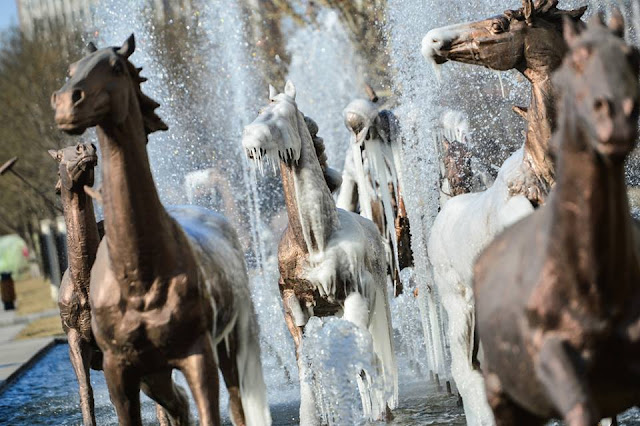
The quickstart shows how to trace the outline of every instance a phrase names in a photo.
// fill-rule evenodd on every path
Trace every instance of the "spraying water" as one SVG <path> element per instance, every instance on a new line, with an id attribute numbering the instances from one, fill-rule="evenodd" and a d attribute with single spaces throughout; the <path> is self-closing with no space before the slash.
<path id="1" fill-rule="evenodd" d="M 291 61 L 288 78 L 295 83 L 298 91 L 297 101 L 300 111 L 314 119 L 319 127 L 319 134 L 325 142 L 329 165 L 337 170 L 342 170 L 349 140 L 349 133 L 342 122 L 342 111 L 364 85 L 361 72 L 362 62 L 340 20 L 337 13 L 332 10 L 324 10 L 319 13 L 316 24 L 296 31 L 289 40 L 287 48 L 291 55 Z"/>
<path id="2" fill-rule="evenodd" d="M 170 126 L 170 132 L 154 134 L 149 143 L 150 162 L 161 199 L 168 204 L 187 202 L 185 183 L 187 174 L 204 170 L 217 170 L 219 178 L 205 178 L 203 186 L 223 178 L 232 200 L 221 204 L 214 198 L 197 201 L 206 207 L 215 207 L 232 220 L 244 243 L 252 282 L 252 295 L 262 329 L 263 364 L 271 403 L 298 401 L 293 345 L 283 320 L 279 291 L 276 248 L 283 204 L 276 177 L 256 177 L 255 170 L 248 166 L 240 145 L 241 128 L 252 120 L 268 95 L 256 69 L 262 66 L 249 54 L 245 25 L 246 13 L 237 1 L 187 1 L 179 17 L 149 9 L 145 2 L 122 0 L 101 0 L 97 4 L 88 34 L 100 46 L 120 44 L 133 31 L 136 35 L 137 48 L 131 62 L 146 68 L 143 74 L 149 78 L 143 89 L 162 104 L 158 112 Z M 475 140 L 490 141 L 493 148 L 477 154 L 483 164 L 498 166 L 522 141 L 523 123 L 509 111 L 513 104 L 525 105 L 529 86 L 517 72 L 501 73 L 502 82 L 487 69 L 448 63 L 439 80 L 419 53 L 422 36 L 431 28 L 485 17 L 508 8 L 520 7 L 517 0 L 478 0 L 471 6 L 452 8 L 451 2 L 436 0 L 389 0 L 387 10 L 394 86 L 400 106 L 394 111 L 401 122 L 403 143 L 403 170 L 398 170 L 412 227 L 412 242 L 416 267 L 403 272 L 403 282 L 410 283 L 405 294 L 391 303 L 399 357 L 407 361 L 401 364 L 401 384 L 423 379 L 429 371 L 442 377 L 448 377 L 449 361 L 441 304 L 431 284 L 430 265 L 425 251 L 429 230 L 438 209 L 438 160 L 433 141 L 438 121 L 445 107 L 465 111 Z M 327 9 L 319 14 L 315 25 L 294 31 L 287 46 L 292 58 L 288 76 L 298 84 L 300 108 L 319 123 L 321 135 L 325 138 L 330 165 L 341 168 L 350 137 L 343 124 L 341 112 L 361 86 L 362 63 L 335 11 Z M 348 321 L 333 319 L 309 323 L 306 336 L 308 363 L 317 365 L 319 386 L 315 388 L 325 422 L 335 424 L 356 424 L 363 418 L 356 371 L 373 371 L 369 337 Z M 568 0 L 559 5 L 565 9 L 589 3 L 591 12 L 619 4 L 627 18 L 628 38 L 637 43 L 640 32 L 640 4 L 636 1 L 596 0 L 592 1 Z M 181 30 L 185 35 L 182 44 L 168 48 L 162 35 Z M 375 392 L 388 392 L 374 380 L 367 385 Z M 351 355 L 347 363 L 336 362 L 345 350 Z M 109 406 L 105 387 L 100 391 L 105 407 Z M 459 411 L 444 404 L 446 411 L 460 416 Z M 147 418 L 153 418 L 153 405 L 147 405 Z M 344 339 L 340 345 L 333 345 L 337 335 Z M 455 2 L 460 7 L 470 2 Z"/>
<path id="3" fill-rule="evenodd" d="M 103 0 L 95 9 L 95 27 L 89 32 L 99 36 L 101 45 L 108 43 L 114 44 L 134 31 L 138 47 L 132 62 L 145 68 L 144 74 L 149 78 L 144 90 L 163 104 L 158 113 L 165 118 L 171 130 L 151 138 L 148 148 L 151 166 L 161 199 L 168 204 L 187 202 L 192 191 L 194 178 L 202 186 L 211 186 L 210 197 L 195 199 L 205 207 L 214 207 L 232 221 L 245 248 L 251 282 L 252 296 L 259 323 L 263 325 L 261 340 L 265 376 L 270 388 L 281 387 L 285 383 L 289 392 L 278 392 L 271 396 L 270 402 L 289 401 L 298 388 L 290 379 L 295 363 L 293 345 L 283 319 L 278 283 L 275 230 L 268 221 L 279 214 L 280 191 L 277 186 L 266 184 L 267 190 L 258 191 L 255 170 L 249 166 L 241 149 L 240 138 L 243 126 L 250 122 L 266 96 L 246 44 L 243 18 L 238 2 L 193 2 L 192 12 L 180 15 L 181 22 L 169 17 L 166 23 L 148 18 L 153 15 L 141 5 L 124 0 Z M 185 45 L 177 47 L 180 60 L 172 62 L 160 36 L 171 25 L 183 26 Z M 197 81 L 186 84 L 185 77 Z"/>

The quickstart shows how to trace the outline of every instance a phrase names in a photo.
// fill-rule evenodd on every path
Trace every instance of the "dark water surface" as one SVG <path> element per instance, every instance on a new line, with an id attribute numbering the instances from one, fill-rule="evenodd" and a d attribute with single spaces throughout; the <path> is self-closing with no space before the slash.
<path id="1" fill-rule="evenodd" d="M 77 383 L 69 360 L 67 345 L 60 344 L 53 348 L 16 382 L 0 395 L 0 425 L 22 426 L 33 425 L 80 425 L 82 422 L 77 391 Z M 389 425 L 464 425 L 465 421 L 462 408 L 457 405 L 457 398 L 437 391 L 431 386 L 418 383 L 407 384 L 403 379 L 400 388 L 400 406 L 394 413 L 395 418 Z M 296 385 L 290 385 L 288 389 L 282 391 L 291 397 L 279 398 L 273 393 L 281 393 L 281 390 L 270 389 L 270 400 L 277 400 L 281 402 L 271 406 L 273 424 L 279 426 L 298 425 L 298 403 Z M 110 403 L 105 381 L 101 372 L 92 372 L 91 376 L 94 392 L 97 422 L 101 425 L 118 425 L 115 411 Z M 142 411 L 144 424 L 156 424 L 154 403 L 142 394 Z M 635 409 L 619 416 L 620 424 L 626 426 L 640 426 L 640 410 Z M 230 424 L 226 414 L 227 395 L 221 388 L 221 406 L 223 407 L 224 425 Z M 175 379 L 186 387 L 185 379 L 179 375 Z M 193 401 L 191 401 L 193 419 L 197 418 Z M 274 368 L 266 364 L 265 368 Z"/>
<path id="2" fill-rule="evenodd" d="M 69 360 L 67 345 L 60 344 L 54 347 L 28 371 L 0 395 L 0 425 L 22 426 L 33 425 L 78 425 L 82 423 L 77 390 L 77 383 Z M 435 391 L 424 385 L 414 384 L 401 387 L 400 406 L 394 413 L 395 418 L 391 425 L 464 425 L 464 417 L 461 408 L 456 405 L 456 398 Z M 94 391 L 97 423 L 101 425 L 117 425 L 117 419 L 109 398 L 103 373 L 92 371 L 91 378 Z M 293 384 L 286 392 L 295 395 L 290 401 L 271 406 L 273 424 L 281 426 L 298 424 L 298 402 L 296 389 Z M 148 424 L 156 424 L 154 403 L 142 394 L 142 403 L 143 423 Z M 225 424 L 230 424 L 226 414 L 226 393 L 221 389 L 221 403 Z M 193 418 L 197 418 L 193 401 L 191 401 Z M 180 376 L 175 379 L 185 386 L 184 378 Z M 269 389 L 271 394 L 280 390 Z M 270 395 L 270 399 L 283 400 Z"/>

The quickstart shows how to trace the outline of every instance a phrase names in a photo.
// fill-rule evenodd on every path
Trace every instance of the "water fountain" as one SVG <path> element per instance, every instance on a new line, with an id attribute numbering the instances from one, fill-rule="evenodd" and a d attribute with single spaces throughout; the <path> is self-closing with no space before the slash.
<path id="1" fill-rule="evenodd" d="M 251 121 L 268 93 L 257 70 L 261 65 L 250 53 L 245 36 L 243 12 L 239 1 L 194 1 L 190 13 L 181 20 L 175 17 L 163 24 L 163 31 L 181 30 L 190 35 L 181 51 L 164 51 L 161 35 L 151 27 L 160 24 L 147 18 L 153 14 L 142 5 L 123 0 L 100 0 L 95 10 L 94 27 L 88 29 L 88 40 L 96 40 L 99 46 L 119 42 L 132 31 L 136 33 L 138 47 L 133 60 L 145 67 L 144 75 L 153 76 L 145 90 L 164 105 L 158 112 L 166 119 L 171 131 L 154 137 L 148 147 L 154 175 L 163 203 L 186 203 L 184 176 L 191 172 L 211 168 L 223 171 L 232 190 L 234 206 L 223 212 L 229 217 L 239 217 L 236 226 L 241 228 L 251 274 L 254 303 L 261 314 L 263 355 L 269 398 L 277 424 L 296 424 L 298 391 L 293 348 L 282 317 L 275 252 L 282 203 L 276 177 L 260 177 L 246 162 L 240 146 L 241 127 Z M 420 55 L 420 39 L 431 28 L 483 17 L 491 10 L 517 7 L 518 0 L 478 1 L 471 6 L 457 8 L 454 16 L 450 2 L 436 0 L 421 1 L 389 0 L 387 14 L 394 87 L 398 95 L 396 112 L 402 124 L 405 138 L 403 184 L 407 191 L 407 206 L 412 223 L 416 270 L 405 272 L 404 280 L 416 282 L 418 299 L 409 292 L 393 302 L 392 309 L 400 366 L 400 407 L 394 424 L 423 424 L 429 420 L 444 424 L 465 424 L 455 400 L 428 383 L 430 370 L 444 381 L 448 376 L 448 356 L 437 296 L 427 288 L 430 281 L 426 251 L 426 239 L 438 205 L 438 165 L 432 131 L 444 107 L 464 110 L 470 118 L 474 141 L 495 141 L 493 149 L 478 153 L 486 164 L 499 165 L 521 140 L 522 123 L 510 112 L 512 104 L 526 104 L 526 84 L 514 73 L 500 77 L 490 71 L 463 66 L 450 66 L 438 77 Z M 321 134 L 328 143 L 329 164 L 340 167 L 350 138 L 342 122 L 341 110 L 362 88 L 358 70 L 362 65 L 332 10 L 323 11 L 316 29 L 289 30 L 288 50 L 292 56 L 289 75 L 297 84 L 301 98 L 314 100 L 300 109 L 318 120 Z M 57 348 L 0 397 L 0 422 L 29 425 L 34 416 L 41 416 L 48 423 L 79 422 L 73 374 L 64 348 Z M 92 377 L 98 416 L 103 424 L 114 424 L 115 419 L 101 375 Z M 196 94 L 177 83 L 176 73 L 185 73 L 200 83 Z M 614 0 L 588 1 L 568 0 L 566 8 L 587 3 L 594 8 L 607 8 Z M 163 55 L 176 55 L 183 59 L 179 68 L 167 70 L 161 66 Z M 49 374 L 52 365 L 60 375 L 60 381 L 43 383 L 41 377 Z M 145 421 L 153 421 L 155 415 L 151 401 L 145 400 Z M 627 12 L 640 17 L 638 2 L 627 3 Z M 258 192 L 256 181 L 267 181 Z M 629 34 L 635 41 L 639 28 Z M 307 56 L 312 45 L 313 61 Z"/>

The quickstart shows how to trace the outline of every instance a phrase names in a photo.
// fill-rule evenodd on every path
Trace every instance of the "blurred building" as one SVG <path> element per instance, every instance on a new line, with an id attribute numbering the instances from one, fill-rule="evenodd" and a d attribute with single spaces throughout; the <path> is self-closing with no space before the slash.
<path id="1" fill-rule="evenodd" d="M 70 28 L 77 26 L 85 26 L 92 22 L 92 7 L 101 0 L 16 0 L 20 26 L 23 32 L 31 35 L 36 31 L 49 31 L 59 26 Z M 174 16 L 178 14 L 190 15 L 192 11 L 192 0 L 147 0 L 152 8 L 156 13 L 156 18 L 162 20 L 169 16 Z"/>
<path id="2" fill-rule="evenodd" d="M 67 27 L 73 27 L 92 20 L 91 11 L 91 5 L 96 0 L 16 0 L 20 26 L 23 32 L 28 34 L 32 34 L 36 31 L 49 31 L 58 26 Z"/>

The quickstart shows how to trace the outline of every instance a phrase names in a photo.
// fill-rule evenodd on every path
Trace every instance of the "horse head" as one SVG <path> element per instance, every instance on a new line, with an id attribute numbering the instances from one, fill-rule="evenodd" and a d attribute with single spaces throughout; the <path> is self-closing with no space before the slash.
<path id="1" fill-rule="evenodd" d="M 167 126 L 153 111 L 160 105 L 142 93 L 139 84 L 147 80 L 139 75 L 141 68 L 136 68 L 128 59 L 135 51 L 135 40 L 133 34 L 119 47 L 111 47 L 99 49 L 92 43 L 88 44 L 85 57 L 69 66 L 69 78 L 62 88 L 52 94 L 51 103 L 55 113 L 55 121 L 60 129 L 71 134 L 82 134 L 87 128 L 103 124 L 122 125 L 132 112 L 130 108 L 133 98 L 137 99 L 145 129 L 146 134 L 159 130 L 166 130 Z"/>
<path id="2" fill-rule="evenodd" d="M 513 69 L 519 70 L 529 78 L 539 72 L 550 72 L 558 67 L 566 50 L 562 35 L 562 21 L 565 16 L 574 21 L 579 21 L 587 6 L 574 10 L 561 10 L 556 8 L 559 0 L 523 0 L 523 7 L 516 10 L 508 10 L 499 15 L 475 22 L 447 26 L 429 31 L 422 41 L 422 53 L 425 58 L 437 64 L 453 61 L 483 66 L 495 70 L 503 71 Z"/>
<path id="3" fill-rule="evenodd" d="M 94 168 L 96 167 L 98 159 L 96 151 L 96 147 L 92 144 L 84 144 L 80 143 L 75 146 L 68 147 L 58 150 L 48 150 L 49 154 L 59 163 L 59 180 L 56 186 L 56 190 L 60 192 L 63 186 L 67 191 L 81 192 L 84 186 L 92 186 L 94 182 Z"/>
<path id="4" fill-rule="evenodd" d="M 624 29 L 624 21 L 619 11 L 615 11 L 608 26 L 604 24 L 601 14 L 594 15 L 585 31 L 570 21 L 565 22 L 565 37 L 569 50 L 560 69 L 554 75 L 554 83 L 563 97 L 560 105 L 565 115 L 575 120 L 575 124 L 585 133 L 585 138 L 563 137 L 561 142 L 572 149 L 591 150 L 601 157 L 612 159 L 623 159 L 634 149 L 638 135 L 638 125 L 640 94 L 639 78 L 640 68 L 640 53 L 636 47 L 626 44 L 623 37 Z"/>
<path id="5" fill-rule="evenodd" d="M 278 94 L 274 88 L 270 85 L 269 104 L 261 110 L 257 118 L 244 128 L 242 142 L 249 158 L 259 161 L 264 160 L 275 162 L 280 159 L 286 162 L 299 160 L 302 142 L 300 132 L 301 126 L 306 127 L 303 116 L 299 111 L 295 101 L 296 91 L 295 87 L 291 81 L 287 81 L 284 93 Z"/>

